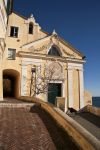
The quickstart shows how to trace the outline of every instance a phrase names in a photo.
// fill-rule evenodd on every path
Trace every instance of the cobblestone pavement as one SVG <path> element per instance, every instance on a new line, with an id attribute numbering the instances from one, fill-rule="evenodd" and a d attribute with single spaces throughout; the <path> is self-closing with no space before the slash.
<path id="1" fill-rule="evenodd" d="M 80 113 L 72 116 L 72 118 L 85 128 L 87 130 L 98 139 L 100 140 L 100 117 L 88 112 L 83 112 L 85 113 Z"/>
<path id="2" fill-rule="evenodd" d="M 57 150 L 76 150 L 78 149 L 76 145 L 72 142 L 71 138 L 67 135 L 65 133 L 55 122 L 47 113 L 38 106 L 34 105 L 33 107 L 25 107 L 21 108 L 11 107 L 0 107 L 0 150 Z"/>

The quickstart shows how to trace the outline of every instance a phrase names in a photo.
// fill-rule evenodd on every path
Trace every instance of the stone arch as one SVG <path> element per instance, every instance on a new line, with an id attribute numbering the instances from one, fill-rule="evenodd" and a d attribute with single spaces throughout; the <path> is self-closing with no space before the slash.
<path id="1" fill-rule="evenodd" d="M 20 73 L 18 71 L 11 69 L 6 69 L 4 70 L 3 71 L 3 97 L 11 97 L 18 98 L 20 95 Z"/>

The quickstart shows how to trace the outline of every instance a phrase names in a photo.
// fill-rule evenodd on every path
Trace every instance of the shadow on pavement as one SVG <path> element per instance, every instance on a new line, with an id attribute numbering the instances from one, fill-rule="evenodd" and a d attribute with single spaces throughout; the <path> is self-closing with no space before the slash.
<path id="1" fill-rule="evenodd" d="M 100 128 L 100 117 L 88 112 L 86 112 L 82 113 L 78 114 L 78 115 L 87 120 L 95 125 Z"/>
<path id="2" fill-rule="evenodd" d="M 77 150 L 79 149 L 74 142 L 73 142 L 71 137 L 64 132 L 64 131 L 56 122 L 48 113 L 41 108 L 41 106 L 33 105 L 35 106 L 31 107 L 30 112 L 33 113 L 37 113 L 45 125 L 55 145 L 57 149 L 58 150 Z"/>

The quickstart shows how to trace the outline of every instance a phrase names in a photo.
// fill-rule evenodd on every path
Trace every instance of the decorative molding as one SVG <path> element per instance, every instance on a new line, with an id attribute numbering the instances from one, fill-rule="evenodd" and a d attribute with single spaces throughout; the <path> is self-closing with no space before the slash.
<path id="1" fill-rule="evenodd" d="M 31 52 L 34 52 L 35 53 L 43 51 L 46 51 L 46 55 L 47 54 L 49 50 L 53 45 L 57 45 L 58 48 L 59 46 L 59 42 L 57 38 L 53 37 L 51 37 L 50 40 L 51 41 L 46 44 L 41 46 L 42 47 L 36 48 L 33 46 L 32 46 L 29 48 L 27 49 Z"/>
<path id="2" fill-rule="evenodd" d="M 51 36 L 50 40 L 51 44 L 57 45 L 59 48 L 59 40 L 58 36 L 54 34 L 54 35 Z"/>
<path id="3" fill-rule="evenodd" d="M 59 65 L 59 62 L 52 62 L 50 63 L 51 62 L 47 63 L 47 67 L 51 69 L 52 70 L 54 70 L 53 78 L 59 80 L 64 81 L 64 76 L 63 67 L 60 63 Z"/>
<path id="4" fill-rule="evenodd" d="M 47 51 L 52 45 L 51 39 L 50 42 L 47 43 L 47 44 L 40 46 L 42 47 L 36 48 L 33 46 L 32 46 L 29 48 L 27 49 L 31 52 L 34 52 L 35 53 L 43 51 Z"/>
<path id="5" fill-rule="evenodd" d="M 58 61 L 62 63 L 62 62 L 64 63 L 73 64 L 71 63 L 75 64 L 73 63 L 77 64 L 76 63 L 80 65 L 81 65 L 86 61 L 79 59 L 73 59 L 69 58 L 71 59 L 64 57 L 55 57 L 48 55 L 40 53 L 37 53 L 29 52 L 20 51 L 17 53 L 19 57 L 25 58 L 28 59 L 26 58 L 34 59 L 32 58 L 37 59 L 41 60 L 39 59 L 43 60 L 56 61 Z M 78 67 L 77 69 L 79 69 Z"/>
<path id="6" fill-rule="evenodd" d="M 78 70 L 83 71 L 83 64 L 81 63 L 68 63 L 68 69 L 74 69 Z"/>
<path id="7" fill-rule="evenodd" d="M 36 24 L 35 17 L 34 19 L 33 14 L 31 14 L 29 18 L 26 20 L 25 19 L 25 24 L 29 24 L 31 22 L 34 24 L 32 25 L 38 26 L 39 29 L 41 29 L 41 28 L 37 22 Z"/>
<path id="8" fill-rule="evenodd" d="M 67 57 L 74 58 L 75 58 L 75 53 L 71 54 L 67 52 L 64 48 L 61 47 L 61 50 L 67 55 L 69 56 Z"/>
<path id="9" fill-rule="evenodd" d="M 48 52 L 53 45 L 57 46 L 60 50 L 62 54 L 63 53 L 68 56 L 65 57 L 68 59 L 73 59 L 75 62 L 76 58 L 75 54 L 77 53 L 73 52 L 72 54 L 69 53 L 66 48 L 65 49 L 61 46 L 59 37 L 58 36 L 54 34 L 55 35 L 53 35 L 48 38 L 48 42 L 45 44 L 44 44 L 41 46 L 37 48 L 35 48 L 35 45 L 37 46 L 35 41 L 34 45 L 35 43 L 34 47 L 32 42 L 31 44 L 30 42 L 30 46 L 31 46 L 30 48 L 27 44 L 25 47 L 27 46 L 29 47 L 27 47 L 29 51 L 35 53 L 35 54 L 41 52 L 45 53 L 43 54 L 48 54 Z M 39 42 L 38 40 L 37 42 Z M 41 42 L 43 42 L 42 40 Z"/>

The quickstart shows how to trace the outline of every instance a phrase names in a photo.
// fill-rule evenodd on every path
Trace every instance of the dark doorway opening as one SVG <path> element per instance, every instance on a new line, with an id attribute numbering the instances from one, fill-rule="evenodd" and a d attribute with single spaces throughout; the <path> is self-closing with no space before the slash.
<path id="1" fill-rule="evenodd" d="M 56 97 L 61 97 L 62 93 L 61 95 L 62 91 L 61 93 L 62 85 L 63 84 L 57 83 L 49 83 L 48 88 L 48 102 L 53 103 L 51 104 L 55 104 Z"/>
<path id="2" fill-rule="evenodd" d="M 9 69 L 7 69 L 3 71 L 3 97 L 6 98 L 4 97 L 9 97 L 18 98 L 19 96 L 19 73 L 15 70 Z"/>
<path id="3" fill-rule="evenodd" d="M 3 96 L 6 97 L 12 97 L 16 96 L 14 95 L 14 91 L 15 87 L 14 88 L 15 82 L 15 78 L 10 76 L 4 75 L 3 78 Z"/>

